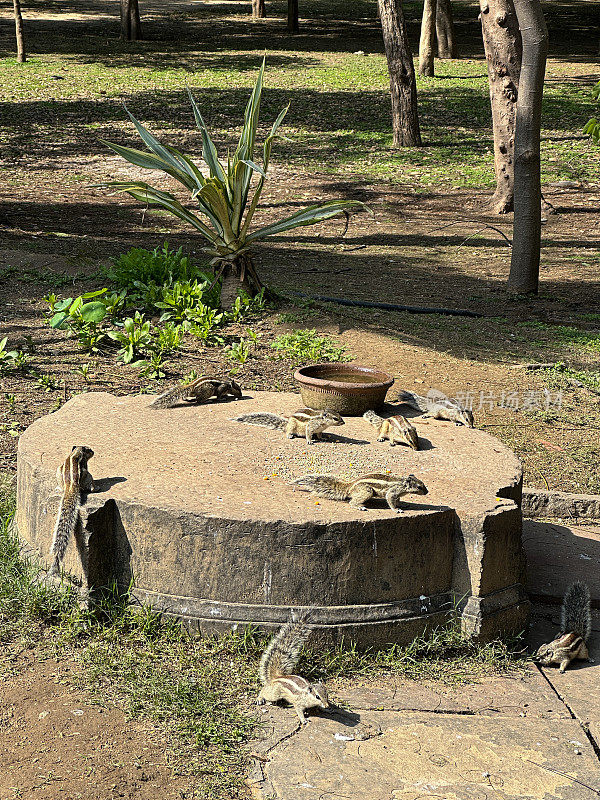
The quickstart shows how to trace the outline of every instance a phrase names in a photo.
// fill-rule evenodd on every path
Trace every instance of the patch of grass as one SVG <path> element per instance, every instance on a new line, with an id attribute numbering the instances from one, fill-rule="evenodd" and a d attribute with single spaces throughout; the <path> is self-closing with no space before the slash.
<path id="1" fill-rule="evenodd" d="M 519 328 L 533 329 L 547 335 L 547 339 L 538 342 L 539 346 L 554 347 L 557 345 L 583 349 L 596 352 L 600 352 L 600 332 L 590 332 L 571 326 L 546 324 L 535 320 L 530 321 L 524 321 L 516 323 Z"/>
<path id="2" fill-rule="evenodd" d="M 344 346 L 336 344 L 334 340 L 327 336 L 318 336 L 315 329 L 299 329 L 292 333 L 282 334 L 272 342 L 271 347 L 276 350 L 278 358 L 289 358 L 294 363 L 300 363 L 304 361 L 325 361 L 336 362 L 352 360 L 352 356 L 348 355 Z"/>
<path id="3" fill-rule="evenodd" d="M 454 610 L 447 626 L 433 629 L 425 636 L 419 636 L 406 646 L 393 645 L 377 650 L 358 651 L 351 642 L 342 641 L 336 649 L 323 652 L 310 652 L 300 667 L 300 671 L 312 680 L 328 678 L 340 678 L 390 673 L 410 680 L 435 680 L 447 684 L 465 684 L 490 675 L 525 668 L 527 661 L 523 654 L 522 643 L 517 640 L 505 641 L 497 640 L 487 643 L 479 643 L 465 636 L 461 629 L 460 615 Z"/>

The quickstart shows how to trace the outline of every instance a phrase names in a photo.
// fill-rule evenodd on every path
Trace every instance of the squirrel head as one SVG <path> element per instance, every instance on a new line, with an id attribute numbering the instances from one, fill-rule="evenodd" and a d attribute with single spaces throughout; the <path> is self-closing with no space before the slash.
<path id="1" fill-rule="evenodd" d="M 405 480 L 407 491 L 414 494 L 421 495 L 428 495 L 428 490 L 425 485 L 422 481 L 412 474 L 410 474 Z"/>
<path id="2" fill-rule="evenodd" d="M 75 453 L 75 451 L 79 451 L 78 454 L 82 459 L 86 461 L 90 459 L 94 455 L 94 451 L 90 448 L 86 446 L 73 446 L 72 449 L 71 454 Z"/>
<path id="3" fill-rule="evenodd" d="M 329 422 L 330 426 L 340 426 L 345 424 L 343 418 L 337 413 L 327 409 L 326 409 L 321 412 L 322 417 Z"/>
<path id="4" fill-rule="evenodd" d="M 327 691 L 325 687 L 322 683 L 316 683 L 312 684 L 309 684 L 306 690 L 306 694 L 311 701 L 313 701 L 313 707 L 318 707 L 324 709 L 328 708 L 330 704 Z"/>
<path id="5" fill-rule="evenodd" d="M 465 409 L 460 409 L 458 417 L 460 422 L 464 425 L 470 428 L 474 428 L 474 416 L 472 411 L 467 408 L 463 408 Z"/>

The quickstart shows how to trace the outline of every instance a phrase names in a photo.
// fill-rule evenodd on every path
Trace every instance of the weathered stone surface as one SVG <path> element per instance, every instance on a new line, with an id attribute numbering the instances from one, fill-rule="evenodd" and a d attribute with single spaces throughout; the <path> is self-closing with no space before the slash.
<path id="1" fill-rule="evenodd" d="M 571 718 L 570 713 L 536 667 L 531 666 L 525 675 L 491 676 L 477 683 L 455 686 L 432 681 L 414 681 L 387 676 L 383 678 L 339 680 L 335 682 L 335 696 L 338 701 L 355 712 L 371 710 L 421 711 L 439 713 L 457 713 L 487 716 L 535 717 L 550 720 Z"/>
<path id="2" fill-rule="evenodd" d="M 580 518 L 600 519 L 600 496 L 568 493 L 551 490 L 543 490 L 532 488 L 524 488 L 522 495 L 522 508 L 524 517 L 551 517 L 577 520 L 575 519 Z"/>
<path id="3" fill-rule="evenodd" d="M 102 585 L 115 576 L 125 587 L 134 576 L 138 597 L 209 630 L 247 622 L 275 625 L 285 620 L 291 606 L 315 604 L 315 623 L 335 637 L 346 633 L 366 644 L 408 640 L 429 625 L 441 623 L 454 598 L 472 594 L 465 616 L 469 629 L 480 635 L 496 635 L 500 629 L 522 629 L 527 609 L 522 590 L 521 516 L 515 503 L 520 500 L 521 469 L 513 454 L 487 433 L 433 421 L 418 427 L 424 449 L 418 452 L 374 442 L 374 431 L 362 418 L 347 419 L 345 427 L 332 430 L 336 438 L 309 446 L 302 440 L 287 440 L 281 432 L 230 421 L 233 416 L 258 410 L 289 412 L 301 405 L 299 395 L 259 392 L 238 402 L 183 407 L 160 411 L 148 408 L 152 396 L 116 397 L 103 393 L 80 394 L 55 413 L 37 421 L 21 437 L 19 447 L 17 529 L 23 538 L 47 558 L 58 501 L 54 472 L 74 443 L 88 444 L 96 453 L 89 465 L 100 490 L 86 500 L 84 540 L 78 544 L 89 560 L 89 585 Z M 347 478 L 366 472 L 388 471 L 399 474 L 413 473 L 426 482 L 430 495 L 410 498 L 407 510 L 401 516 L 381 504 L 366 511 L 292 490 L 287 480 L 309 472 L 325 472 Z M 76 547 L 69 548 L 66 569 L 83 580 Z"/>
<path id="4" fill-rule="evenodd" d="M 308 726 L 270 751 L 270 762 L 263 765 L 265 780 L 254 784 L 255 796 L 280 800 L 311 800 L 318 797 L 344 798 L 348 800 L 431 800 L 438 797 L 447 800 L 488 800 L 492 797 L 504 800 L 580 800 L 590 792 L 581 785 L 598 786 L 598 763 L 592 748 L 582 735 L 578 722 L 562 718 L 559 726 L 550 727 L 545 719 L 504 717 L 495 718 L 450 714 L 398 713 L 386 712 L 361 712 L 357 720 L 356 715 L 314 716 Z"/>
<path id="5" fill-rule="evenodd" d="M 561 675 L 558 666 L 542 667 L 542 673 L 566 706 L 589 731 L 600 753 L 600 696 L 598 689 L 600 682 L 600 611 L 592 610 L 592 634 L 588 643 L 591 661 L 577 661 Z M 536 606 L 529 637 L 529 644 L 532 651 L 536 650 L 540 644 L 553 640 L 559 630 L 560 620 L 560 607 Z M 576 741 L 582 741 L 583 731 Z"/>
<path id="6" fill-rule="evenodd" d="M 527 588 L 531 595 L 539 599 L 560 603 L 569 584 L 576 578 L 585 582 L 589 585 L 592 598 L 595 603 L 600 602 L 600 526 L 590 524 L 569 526 L 562 524 L 525 520 L 523 524 L 523 542 L 527 556 L 528 570 Z"/>

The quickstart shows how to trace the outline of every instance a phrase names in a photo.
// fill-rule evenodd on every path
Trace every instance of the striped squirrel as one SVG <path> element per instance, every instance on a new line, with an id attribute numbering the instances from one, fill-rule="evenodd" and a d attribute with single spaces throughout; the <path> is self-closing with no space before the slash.
<path id="1" fill-rule="evenodd" d="M 415 450 L 419 450 L 419 445 L 417 431 L 403 416 L 398 415 L 385 419 L 379 416 L 373 410 L 369 410 L 362 415 L 365 420 L 378 429 L 378 436 L 377 441 L 382 442 L 388 439 L 391 447 L 397 443 L 405 444 Z"/>
<path id="2" fill-rule="evenodd" d="M 302 408 L 290 415 L 279 416 L 271 413 L 263 412 L 256 412 L 234 418 L 234 421 L 263 426 L 273 429 L 285 431 L 287 437 L 291 439 L 296 436 L 305 437 L 308 444 L 313 444 L 315 440 L 321 439 L 321 434 L 328 428 L 334 426 L 340 426 L 345 424 L 341 416 L 335 412 L 327 410 L 317 410 L 306 408 Z"/>
<path id="3" fill-rule="evenodd" d="M 423 419 L 431 418 L 451 421 L 458 425 L 464 425 L 471 428 L 474 428 L 474 417 L 471 410 L 462 406 L 457 402 L 445 397 L 435 398 L 424 397 L 408 391 L 402 391 L 398 397 L 398 401 L 407 405 L 419 411 L 423 412 Z"/>
<path id="4" fill-rule="evenodd" d="M 385 498 L 389 508 L 401 513 L 401 503 L 400 498 L 407 494 L 427 495 L 428 491 L 424 483 L 413 475 L 402 477 L 386 474 L 372 473 L 361 476 L 355 480 L 346 482 L 331 476 L 323 475 L 307 475 L 294 480 L 291 485 L 299 487 L 303 491 L 311 491 L 319 496 L 334 500 L 349 501 L 350 505 L 361 510 L 366 510 L 364 503 L 373 498 Z"/>
<path id="5" fill-rule="evenodd" d="M 185 385 L 179 385 L 168 390 L 159 396 L 155 401 L 150 404 L 151 408 L 163 409 L 172 407 L 181 401 L 203 403 L 214 397 L 217 401 L 230 395 L 237 399 L 241 399 L 242 393 L 240 386 L 233 379 L 222 379 L 206 377 L 200 377 Z"/>
<path id="6" fill-rule="evenodd" d="M 329 705 L 328 693 L 322 683 L 311 684 L 303 677 L 293 674 L 301 649 L 311 632 L 308 622 L 310 617 L 310 609 L 300 614 L 297 619 L 288 621 L 272 639 L 261 657 L 259 668 L 259 676 L 262 686 L 257 699 L 257 705 L 262 705 L 268 702 L 275 703 L 283 699 L 293 705 L 302 725 L 307 723 L 304 713 L 307 709 L 314 708 L 326 709 Z"/>
<path id="7" fill-rule="evenodd" d="M 87 446 L 73 446 L 72 451 L 65 461 L 57 470 L 57 477 L 62 495 L 53 535 L 51 554 L 54 557 L 48 575 L 58 575 L 69 541 L 74 534 L 80 524 L 80 511 L 82 503 L 82 494 L 93 491 L 93 479 L 88 470 L 88 461 L 95 453 Z"/>
<path id="8" fill-rule="evenodd" d="M 566 592 L 561 609 L 561 626 L 559 635 L 550 643 L 541 645 L 536 654 L 536 661 L 543 666 L 554 664 L 559 664 L 561 674 L 574 659 L 584 660 L 589 658 L 587 644 L 591 631 L 591 605 L 589 589 L 585 583 L 577 581 L 570 585 Z"/>

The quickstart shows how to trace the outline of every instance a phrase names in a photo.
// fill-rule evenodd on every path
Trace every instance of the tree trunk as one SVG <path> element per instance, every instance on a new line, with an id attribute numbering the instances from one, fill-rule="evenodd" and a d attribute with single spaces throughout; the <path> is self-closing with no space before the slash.
<path id="1" fill-rule="evenodd" d="M 138 0 L 120 0 L 121 30 L 121 39 L 127 41 L 136 41 L 142 38 L 141 24 L 139 12 Z"/>
<path id="2" fill-rule="evenodd" d="M 252 18 L 266 18 L 265 0 L 252 0 Z"/>
<path id="3" fill-rule="evenodd" d="M 482 32 L 487 62 L 490 93 L 494 142 L 494 158 L 496 179 L 497 183 L 495 192 L 489 202 L 494 212 L 500 214 L 513 211 L 514 185 L 514 137 L 517 101 L 522 50 L 521 37 L 512 0 L 480 0 Z"/>
<path id="4" fill-rule="evenodd" d="M 221 265 L 221 283 L 220 306 L 222 310 L 229 310 L 235 301 L 240 289 L 252 298 L 261 291 L 264 287 L 255 269 L 251 256 L 246 252 L 230 261 L 224 261 Z"/>
<path id="5" fill-rule="evenodd" d="M 22 63 L 26 62 L 26 58 L 24 38 L 22 14 L 21 11 L 20 0 L 13 0 L 16 36 L 17 56 L 17 62 Z"/>
<path id="6" fill-rule="evenodd" d="M 392 114 L 393 142 L 395 147 L 412 146 L 421 146 L 421 140 L 417 104 L 417 92 L 412 53 L 408 41 L 401 0 L 378 0 L 384 42 L 390 79 Z"/>
<path id="7" fill-rule="evenodd" d="M 438 57 L 441 59 L 454 59 L 458 56 L 455 38 L 454 24 L 451 0 L 437 0 L 436 23 L 436 33 Z"/>
<path id="8" fill-rule="evenodd" d="M 426 76 L 434 76 L 434 53 L 436 29 L 436 18 L 437 0 L 424 0 L 419 49 L 419 74 Z"/>
<path id="9" fill-rule="evenodd" d="M 537 293 L 538 289 L 541 240 L 541 187 L 540 164 L 540 137 L 543 89 L 548 45 L 548 33 L 540 0 L 513 0 L 523 42 L 523 55 L 518 98 L 515 133 L 514 202 L 515 207 L 511 264 L 508 285 L 510 291 L 520 293 Z"/>
<path id="10" fill-rule="evenodd" d="M 288 11 L 287 24 L 288 32 L 294 34 L 299 33 L 299 17 L 298 0 L 288 0 Z"/>

